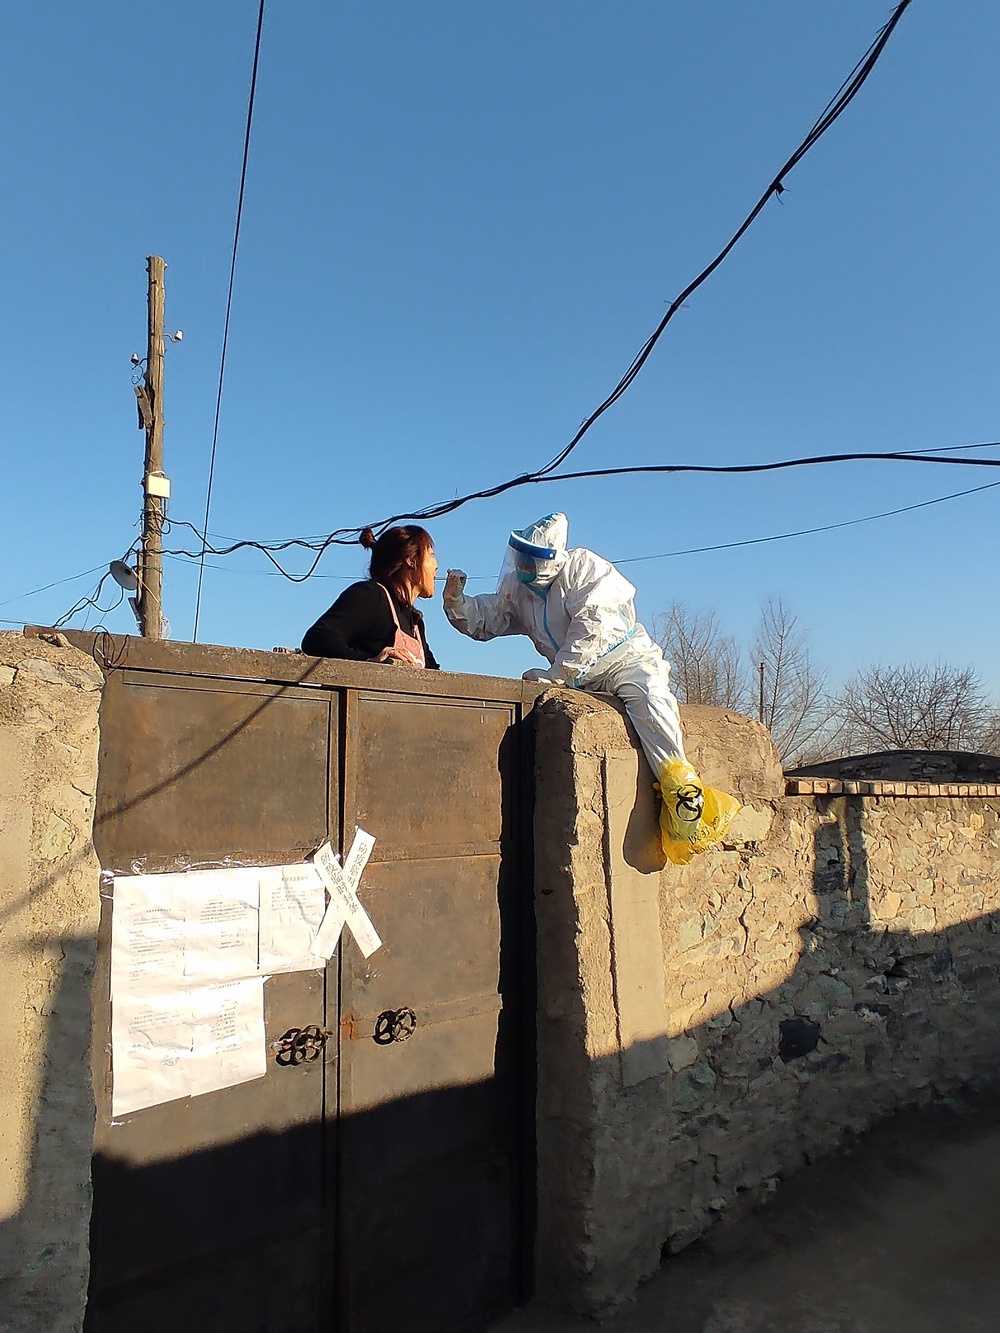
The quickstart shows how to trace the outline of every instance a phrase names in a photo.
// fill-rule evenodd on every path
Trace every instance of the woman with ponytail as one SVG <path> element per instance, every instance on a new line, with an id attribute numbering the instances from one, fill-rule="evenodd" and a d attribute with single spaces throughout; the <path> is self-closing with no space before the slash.
<path id="1" fill-rule="evenodd" d="M 415 607 L 416 598 L 432 598 L 437 562 L 431 538 L 424 529 L 415 525 L 389 528 L 377 538 L 370 528 L 362 531 L 360 543 L 371 551 L 370 577 L 347 588 L 302 638 L 302 650 L 312 656 L 397 663 L 419 668 L 439 669 L 425 636 L 422 614 Z"/>

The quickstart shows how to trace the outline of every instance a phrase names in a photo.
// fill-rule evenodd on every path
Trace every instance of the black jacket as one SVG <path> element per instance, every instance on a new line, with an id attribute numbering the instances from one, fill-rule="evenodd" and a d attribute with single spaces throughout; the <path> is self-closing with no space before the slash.
<path id="1" fill-rule="evenodd" d="M 350 585 L 305 634 L 301 649 L 309 655 L 354 660 L 376 660 L 382 650 L 394 643 L 396 628 L 383 587 L 370 579 Z M 423 642 L 427 669 L 439 669 L 439 665 L 428 646 L 421 613 L 396 597 L 389 589 L 403 633 L 419 638 Z"/>

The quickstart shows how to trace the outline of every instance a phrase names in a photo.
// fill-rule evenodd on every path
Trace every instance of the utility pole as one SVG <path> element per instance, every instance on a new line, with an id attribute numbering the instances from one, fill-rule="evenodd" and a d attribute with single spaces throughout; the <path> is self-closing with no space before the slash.
<path id="1" fill-rule="evenodd" d="M 147 260 L 148 284 L 148 343 L 143 385 L 146 403 L 140 393 L 140 409 L 146 432 L 141 539 L 138 566 L 137 615 L 141 636 L 160 641 L 163 637 L 162 582 L 162 539 L 166 500 L 169 495 L 169 483 L 163 474 L 163 400 L 165 273 L 166 264 L 161 257 L 149 256 Z"/>

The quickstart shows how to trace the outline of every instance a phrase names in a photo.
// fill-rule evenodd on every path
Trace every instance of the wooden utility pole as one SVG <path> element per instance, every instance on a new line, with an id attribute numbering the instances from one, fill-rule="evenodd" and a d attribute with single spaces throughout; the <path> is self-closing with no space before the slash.
<path id="1" fill-rule="evenodd" d="M 142 413 L 146 431 L 141 542 L 138 564 L 137 614 L 142 637 L 159 640 L 163 638 L 162 580 L 162 532 L 169 485 L 163 475 L 163 399 L 165 272 L 166 265 L 162 257 L 150 256 L 147 261 L 148 281 L 148 339 L 144 386 L 148 410 Z"/>

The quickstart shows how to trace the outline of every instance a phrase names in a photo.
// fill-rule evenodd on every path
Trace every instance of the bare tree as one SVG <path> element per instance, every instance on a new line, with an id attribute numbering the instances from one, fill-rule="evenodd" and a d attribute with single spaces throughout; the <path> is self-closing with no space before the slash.
<path id="1" fill-rule="evenodd" d="M 1000 712 L 994 711 L 989 718 L 979 739 L 976 747 L 980 752 L 991 755 L 1000 756 Z"/>
<path id="2" fill-rule="evenodd" d="M 659 639 L 671 666 L 671 686 L 680 702 L 725 707 L 745 712 L 749 695 L 746 669 L 738 646 L 733 638 L 722 633 L 715 612 L 691 612 L 679 602 L 673 602 L 657 626 Z"/>
<path id="3" fill-rule="evenodd" d="M 753 648 L 753 656 L 758 672 L 758 712 L 760 720 L 770 729 L 774 743 L 784 765 L 807 762 L 828 752 L 833 708 L 826 689 L 825 674 L 813 667 L 806 632 L 781 598 L 767 600 L 762 606 Z"/>
<path id="4" fill-rule="evenodd" d="M 971 667 L 959 668 L 940 662 L 928 667 L 909 663 L 901 665 L 874 665 L 856 674 L 845 686 L 839 701 L 845 739 L 855 751 L 862 749 L 975 749 L 1000 739 L 990 731 L 996 728 L 996 708 L 988 699 L 981 679 Z"/>

